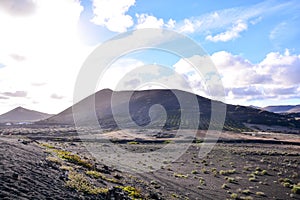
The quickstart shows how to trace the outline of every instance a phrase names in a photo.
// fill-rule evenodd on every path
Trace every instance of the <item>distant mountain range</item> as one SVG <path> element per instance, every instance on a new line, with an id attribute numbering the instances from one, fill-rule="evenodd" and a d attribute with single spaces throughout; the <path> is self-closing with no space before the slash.
<path id="1" fill-rule="evenodd" d="M 196 96 L 198 101 L 199 109 L 194 108 L 191 104 L 185 111 L 181 110 L 177 97 L 178 96 L 188 102 L 191 98 L 195 98 L 195 95 L 187 92 L 176 90 L 176 97 L 171 90 L 156 90 L 134 91 L 114 91 L 107 89 L 98 92 L 86 98 L 74 105 L 76 111 L 74 114 L 71 106 L 60 113 L 38 123 L 51 124 L 74 124 L 73 118 L 73 114 L 76 115 L 79 121 L 88 123 L 92 116 L 96 116 L 101 126 L 105 128 L 117 128 L 118 126 L 114 118 L 117 115 L 120 123 L 120 117 L 123 124 L 130 126 L 132 121 L 139 125 L 144 126 L 150 123 L 151 119 L 158 123 L 163 120 L 163 115 L 157 114 L 159 115 L 149 117 L 149 108 L 157 103 L 161 105 L 166 109 L 167 119 L 164 128 L 176 129 L 180 126 L 183 128 L 188 128 L 195 124 L 199 123 L 199 129 L 207 129 L 210 123 L 211 113 L 211 103 L 224 104 L 224 103 L 214 101 L 200 96 Z M 245 125 L 245 123 L 251 124 L 272 125 L 282 126 L 294 128 L 300 128 L 300 122 L 293 117 L 288 115 L 282 115 L 251 107 L 232 105 L 227 104 L 226 118 L 223 130 L 241 131 L 244 130 L 249 130 Z M 131 93 L 133 93 L 130 99 L 129 106 L 129 110 L 131 118 L 126 117 L 126 105 L 128 108 L 128 103 L 125 97 Z M 95 112 L 87 108 L 95 99 Z M 195 114 L 200 115 L 200 123 L 194 119 Z M 112 94 L 114 97 L 114 107 L 112 108 L 111 104 Z M 220 126 L 216 122 L 212 122 L 214 127 Z M 112 110 L 115 110 L 114 116 L 112 111 Z"/>
<path id="2" fill-rule="evenodd" d="M 271 112 L 278 113 L 300 113 L 300 105 L 280 105 L 276 106 L 268 106 L 261 109 Z"/>
<path id="3" fill-rule="evenodd" d="M 14 109 L 1 115 L 0 116 L 0 123 L 24 123 L 33 122 L 48 118 L 52 116 L 51 114 L 44 113 L 31 110 L 22 107 L 18 107 Z"/>

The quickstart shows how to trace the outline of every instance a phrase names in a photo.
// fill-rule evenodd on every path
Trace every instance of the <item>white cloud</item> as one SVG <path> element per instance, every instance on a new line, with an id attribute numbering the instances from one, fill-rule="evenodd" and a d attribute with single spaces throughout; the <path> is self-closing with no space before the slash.
<path id="1" fill-rule="evenodd" d="M 142 13 L 144 14 L 136 14 L 137 22 L 136 28 L 138 29 L 147 28 L 163 28 L 174 29 L 176 25 L 176 21 L 172 19 L 169 19 L 166 23 L 162 18 L 158 18 L 154 16 L 148 14 Z"/>
<path id="2" fill-rule="evenodd" d="M 170 29 L 171 29 L 175 28 L 176 22 L 175 20 L 171 19 L 170 18 L 168 22 L 165 26 Z"/>
<path id="3" fill-rule="evenodd" d="M 294 5 L 290 2 L 286 2 L 279 4 L 273 4 L 272 1 L 264 1 L 264 2 L 256 4 L 252 6 L 242 7 L 237 7 L 215 11 L 198 16 L 187 18 L 177 22 L 176 25 L 175 30 L 185 33 L 201 33 L 208 34 L 212 35 L 223 31 L 224 33 L 216 36 L 215 40 L 219 40 L 222 41 L 235 36 L 233 33 L 240 29 L 245 30 L 245 24 L 250 24 L 254 25 L 258 23 L 264 17 L 270 14 L 282 11 L 290 8 Z M 233 29 L 238 29 L 231 31 L 227 29 L 230 27 Z M 213 36 L 208 36 L 208 39 L 214 39 Z M 244 23 L 235 23 L 239 21 Z"/>
<path id="4" fill-rule="evenodd" d="M 161 19 L 158 19 L 154 16 L 153 16 L 146 14 L 136 14 L 137 22 L 136 28 L 138 29 L 143 28 L 162 28 L 164 25 L 164 20 L 160 18 Z"/>
<path id="5" fill-rule="evenodd" d="M 33 0 L 21 0 L 23 1 L 17 0 L 1 0 L 0 3 L 0 10 L 2 10 L 8 13 L 9 14 L 17 16 L 24 16 L 32 14 L 35 12 L 36 6 Z"/>
<path id="6" fill-rule="evenodd" d="M 234 104 L 253 104 L 262 105 L 262 102 L 269 102 L 277 100 L 284 100 L 292 98 L 299 98 L 300 84 L 299 73 L 300 75 L 300 55 L 293 55 L 287 50 L 282 54 L 276 52 L 272 52 L 266 55 L 262 61 L 258 63 L 252 63 L 246 59 L 238 55 L 234 55 L 228 52 L 224 51 L 217 52 L 212 55 L 211 59 L 219 71 L 225 91 L 226 97 L 226 102 Z M 188 81 L 189 85 L 193 88 L 195 93 L 203 96 L 210 97 L 206 84 L 207 84 L 206 80 L 203 80 L 203 77 L 197 73 L 191 65 L 183 59 L 180 59 L 174 66 L 175 71 L 183 76 Z M 204 66 L 200 64 L 196 66 Z"/>
<path id="7" fill-rule="evenodd" d="M 287 31 L 287 27 L 286 29 L 287 24 L 286 22 L 282 22 L 280 23 L 273 28 L 269 35 L 270 40 L 274 40 L 281 36 L 285 30 L 286 31 Z"/>
<path id="8" fill-rule="evenodd" d="M 179 32 L 184 33 L 191 33 L 195 32 L 195 26 L 193 22 L 188 19 L 184 19 L 183 24 L 179 29 Z"/>
<path id="9" fill-rule="evenodd" d="M 117 32 L 125 32 L 128 28 L 133 26 L 133 20 L 131 16 L 126 14 L 130 7 L 134 5 L 135 4 L 135 0 L 121 0 L 123 1 L 115 0 L 93 0 L 93 4 L 94 8 L 93 11 L 95 16 L 93 17 L 92 22 L 98 25 L 101 25 L 107 27 L 110 31 Z"/>
<path id="10" fill-rule="evenodd" d="M 241 32 L 247 30 L 248 27 L 246 23 L 239 20 L 238 22 L 233 25 L 230 29 L 222 33 L 220 33 L 214 36 L 210 35 L 207 36 L 206 39 L 207 40 L 215 42 L 220 42 L 218 41 L 226 42 L 236 38 L 239 37 Z"/>
<path id="11" fill-rule="evenodd" d="M 211 57 L 218 69 L 222 77 L 223 84 L 226 89 L 228 97 L 236 101 L 232 103 L 237 103 L 241 100 L 247 101 L 251 101 L 259 99 L 283 99 L 292 98 L 298 95 L 297 91 L 300 87 L 300 81 L 299 77 L 300 71 L 300 55 L 291 55 L 287 49 L 283 55 L 277 52 L 272 52 L 266 55 L 266 56 L 260 63 L 252 63 L 240 56 L 234 55 L 228 52 L 223 51 L 214 53 Z"/>

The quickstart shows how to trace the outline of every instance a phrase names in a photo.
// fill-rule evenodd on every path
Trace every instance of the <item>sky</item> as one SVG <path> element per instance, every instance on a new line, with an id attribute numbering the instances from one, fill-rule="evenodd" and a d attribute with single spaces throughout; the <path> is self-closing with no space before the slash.
<path id="1" fill-rule="evenodd" d="M 141 0 L 0 0 L 0 114 L 19 106 L 31 109 L 54 114 L 59 112 L 72 105 L 74 88 L 78 74 L 85 60 L 95 48 L 110 39 L 120 34 L 145 28 L 160 28 L 174 31 L 191 39 L 201 46 L 210 58 L 219 72 L 224 89 L 225 102 L 233 104 L 262 106 L 275 105 L 300 104 L 300 5 L 298 0 L 249 0 L 245 1 L 237 0 L 216 0 L 212 1 L 196 0 L 155 0 L 149 1 Z M 184 77 L 199 95 L 204 87 L 202 81 L 189 72 L 188 67 L 183 58 L 166 53 L 149 50 L 121 56 L 119 60 L 115 61 L 97 87 L 98 89 L 107 88 L 114 88 L 120 78 L 131 70 L 139 66 L 159 63 L 169 67 Z"/>

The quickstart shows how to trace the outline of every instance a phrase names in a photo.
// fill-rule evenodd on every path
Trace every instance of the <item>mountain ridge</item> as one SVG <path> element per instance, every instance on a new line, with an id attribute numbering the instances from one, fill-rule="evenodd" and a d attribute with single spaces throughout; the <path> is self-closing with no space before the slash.
<path id="1" fill-rule="evenodd" d="M 88 122 L 96 114 L 97 119 L 101 127 L 108 128 L 118 128 L 115 118 L 112 112 L 112 108 L 116 111 L 115 115 L 124 116 L 126 112 L 126 108 L 129 104 L 130 117 L 121 118 L 122 123 L 126 125 L 133 122 L 141 126 L 147 126 L 151 121 L 149 115 L 149 111 L 152 106 L 156 104 L 162 105 L 165 109 L 167 118 L 164 127 L 174 129 L 181 127 L 188 128 L 194 124 L 199 123 L 199 129 L 207 129 L 211 124 L 216 127 L 223 126 L 217 122 L 211 122 L 211 106 L 212 102 L 216 104 L 225 105 L 227 109 L 226 112 L 226 117 L 223 129 L 233 131 L 242 131 L 249 130 L 244 123 L 252 124 L 273 125 L 284 126 L 294 128 L 300 128 L 300 122 L 287 115 L 282 115 L 251 107 L 227 104 L 213 100 L 180 90 L 161 90 L 123 91 L 114 91 L 107 89 L 96 92 L 95 94 L 85 98 L 74 105 L 76 113 L 73 113 L 72 106 L 57 114 L 45 120 L 40 121 L 39 123 L 54 124 L 74 124 L 73 118 L 73 114 L 79 117 L 79 121 Z M 185 101 L 190 101 L 190 99 L 196 97 L 198 102 L 199 111 L 191 105 L 187 110 L 181 110 L 177 97 L 179 97 Z M 95 112 L 86 109 L 95 99 Z M 153 118 L 158 122 L 165 119 L 159 113 Z M 196 113 L 200 115 L 200 121 L 195 121 L 192 116 Z M 126 95 L 132 94 L 130 102 L 126 102 Z M 111 106 L 111 100 L 113 95 L 115 98 L 114 103 L 114 107 Z M 186 111 L 188 112 L 183 116 Z"/>
<path id="2" fill-rule="evenodd" d="M 20 106 L 17 107 L 7 112 L 0 115 L 0 123 L 21 123 L 34 122 L 42 120 L 50 117 L 54 115 L 46 113 L 45 113 L 37 111 L 24 108 Z"/>
<path id="3" fill-rule="evenodd" d="M 261 109 L 271 112 L 278 113 L 300 113 L 300 105 L 274 105 L 272 106 L 268 106 Z"/>

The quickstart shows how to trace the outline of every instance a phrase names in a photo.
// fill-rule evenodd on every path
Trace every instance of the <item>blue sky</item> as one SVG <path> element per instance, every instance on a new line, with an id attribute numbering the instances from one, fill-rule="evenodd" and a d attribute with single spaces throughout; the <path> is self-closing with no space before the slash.
<path id="1" fill-rule="evenodd" d="M 165 22 L 172 19 L 179 23 L 187 19 L 207 18 L 215 13 L 219 13 L 224 17 L 229 18 L 229 22 L 223 24 L 221 19 L 217 22 L 221 26 L 205 26 L 212 29 L 199 30 L 194 33 L 185 33 L 198 42 L 207 52 L 211 54 L 217 51 L 225 50 L 242 56 L 253 62 L 258 62 L 262 60 L 267 53 L 274 51 L 284 52 L 287 48 L 293 53 L 299 54 L 299 36 L 300 30 L 298 27 L 300 24 L 300 20 L 299 16 L 300 6 L 297 1 L 261 1 L 255 0 L 241 1 L 237 0 L 223 1 L 208 1 L 190 0 L 186 1 L 174 0 L 169 0 L 139 1 L 137 0 L 134 5 L 129 8 L 126 14 L 131 16 L 136 24 L 136 14 L 146 13 L 159 19 L 163 19 Z M 116 33 L 110 31 L 104 26 L 99 26 L 89 21 L 93 16 L 93 3 L 90 1 L 83 1 L 81 4 L 86 8 L 82 13 L 81 20 L 90 30 L 88 34 L 82 35 L 88 42 L 96 44 L 112 37 Z M 214 42 L 206 40 L 207 32 L 214 34 L 221 33 L 231 28 L 234 19 L 239 19 L 239 14 L 243 15 L 242 11 L 249 12 L 248 16 L 241 16 L 241 19 L 245 18 L 248 28 L 240 33 L 238 37 L 226 42 Z M 254 10 L 260 10 L 255 14 L 250 15 Z M 128 29 L 129 30 L 135 27 L 134 26 Z"/>
<path id="2" fill-rule="evenodd" d="M 113 37 L 125 32 L 145 28 L 160 28 L 172 30 L 191 38 L 201 46 L 208 54 L 220 73 L 225 91 L 226 103 L 263 106 L 285 104 L 300 104 L 300 46 L 300 5 L 298 0 L 251 0 L 243 1 L 239 0 L 215 1 L 193 0 L 154 0 L 150 1 L 142 0 L 32 0 L 25 0 L 21 3 L 16 0 L 2 0 L 0 4 L 0 77 L 0 113 L 7 111 L 17 106 L 21 106 L 51 113 L 56 113 L 71 105 L 75 81 L 82 64 L 87 57 L 97 46 Z M 115 64 L 113 69 L 107 74 L 106 83 L 98 87 L 112 87 L 123 75 L 136 66 L 143 64 L 160 64 L 172 67 L 183 75 L 192 86 L 197 87 L 203 83 L 185 70 L 187 66 L 180 57 L 161 52 L 149 51 L 143 51 L 124 56 Z"/>

